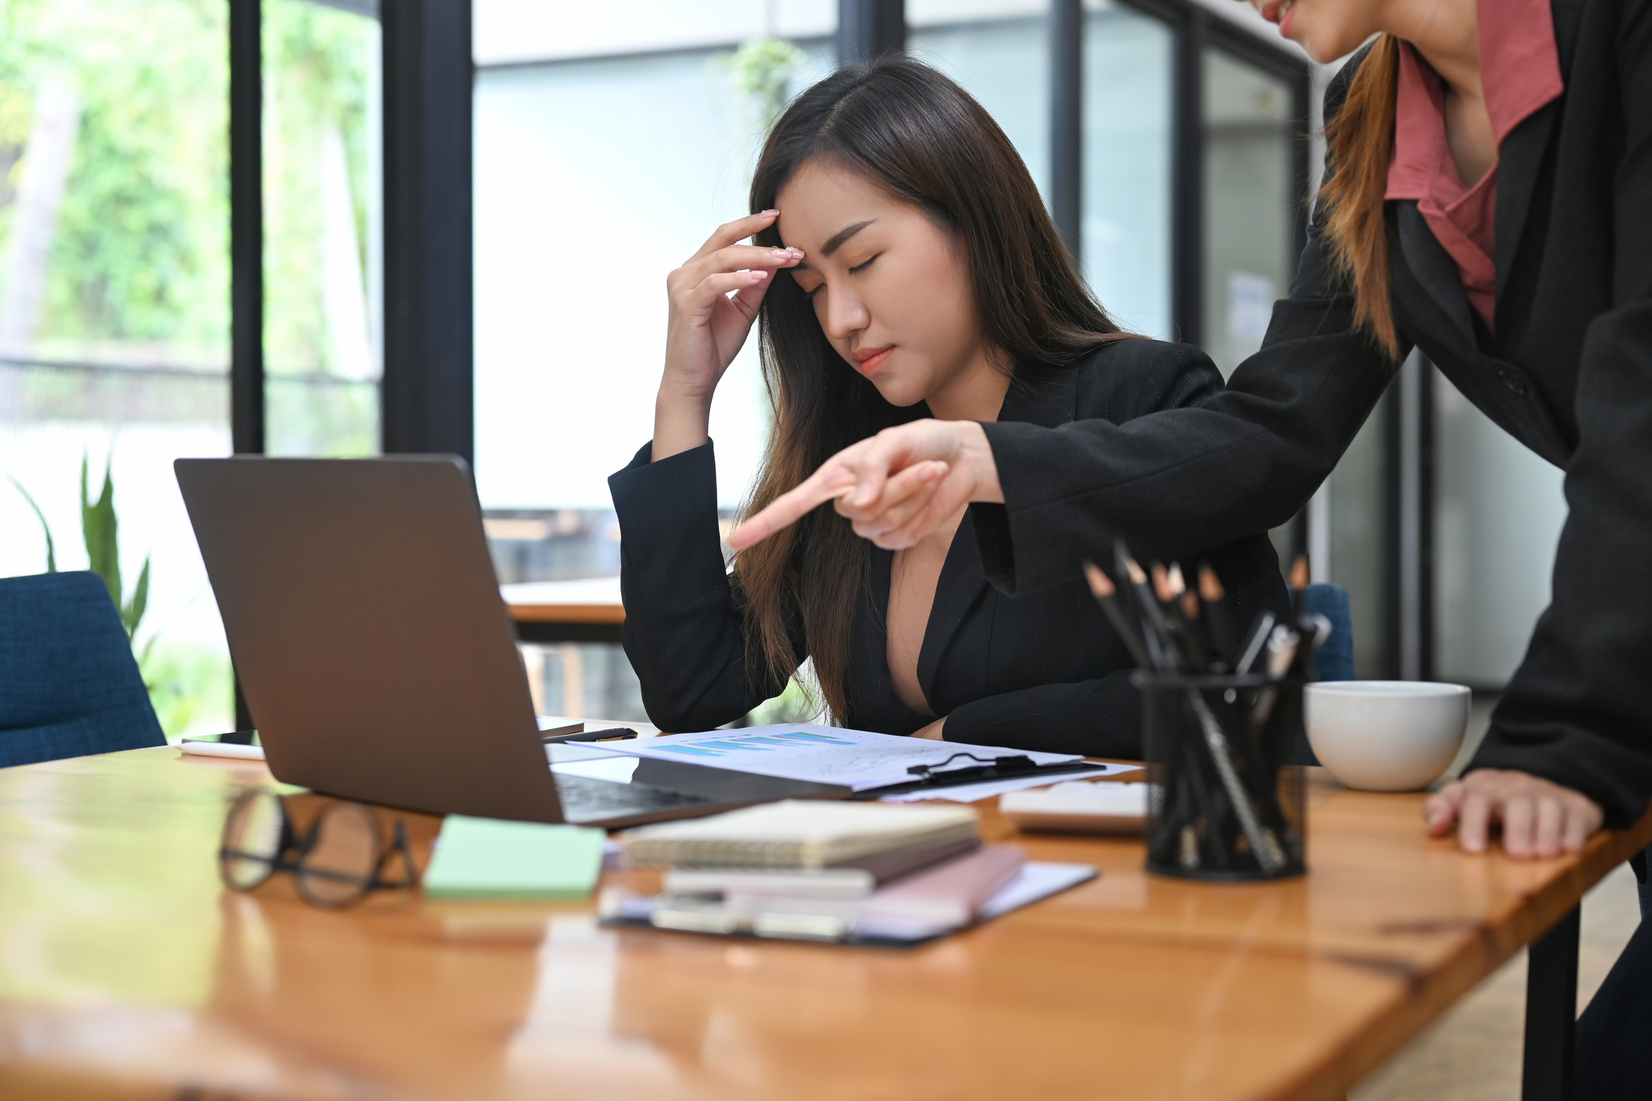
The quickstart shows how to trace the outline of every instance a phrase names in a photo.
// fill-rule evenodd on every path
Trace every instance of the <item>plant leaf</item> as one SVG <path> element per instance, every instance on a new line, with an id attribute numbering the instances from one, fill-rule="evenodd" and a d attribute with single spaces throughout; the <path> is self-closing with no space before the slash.
<path id="1" fill-rule="evenodd" d="M 46 572 L 51 573 L 58 572 L 55 557 L 55 545 L 51 531 L 42 510 L 25 488 L 12 476 L 8 474 L 8 479 L 29 505 L 34 512 L 41 526 L 46 543 L 47 559 Z"/>
<path id="2" fill-rule="evenodd" d="M 130 601 L 122 608 L 121 617 L 130 639 L 134 639 L 146 610 L 150 578 L 151 559 L 146 557 Z"/>
<path id="3" fill-rule="evenodd" d="M 81 477 L 83 536 L 91 570 L 103 579 L 117 608 L 123 605 L 122 583 L 118 552 L 117 522 L 113 503 L 112 468 L 112 450 L 99 497 L 94 504 L 90 499 L 88 489 L 88 455 L 83 453 Z"/>
<path id="4" fill-rule="evenodd" d="M 155 632 L 147 641 L 144 645 L 138 656 L 138 662 L 140 669 L 147 667 L 153 652 L 155 646 L 160 636 L 160 632 Z"/>

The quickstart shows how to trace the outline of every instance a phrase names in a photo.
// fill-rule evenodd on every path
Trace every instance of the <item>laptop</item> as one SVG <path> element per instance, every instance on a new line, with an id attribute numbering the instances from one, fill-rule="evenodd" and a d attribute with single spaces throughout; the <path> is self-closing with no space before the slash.
<path id="1" fill-rule="evenodd" d="M 541 738 L 510 615 L 498 590 L 470 468 L 458 457 L 424 455 L 348 460 L 248 457 L 176 460 L 175 471 L 223 621 L 234 666 L 270 769 L 278 780 L 332 795 L 426 812 L 613 827 L 710 813 L 783 798 L 847 798 L 848 788 L 760 776 L 694 764 L 612 756 L 553 765 Z M 592 759 L 591 748 L 562 754 Z"/>

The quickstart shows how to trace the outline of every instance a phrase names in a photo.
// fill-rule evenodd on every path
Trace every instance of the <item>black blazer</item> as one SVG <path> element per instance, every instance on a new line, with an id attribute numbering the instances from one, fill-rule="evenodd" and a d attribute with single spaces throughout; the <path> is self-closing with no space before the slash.
<path id="1" fill-rule="evenodd" d="M 1565 469 L 1570 514 L 1557 551 L 1552 600 L 1493 718 L 1491 732 L 1472 765 L 1523 769 L 1582 791 L 1602 804 L 1613 827 L 1639 816 L 1652 796 L 1652 0 L 1551 0 L 1565 93 L 1512 130 L 1500 148 L 1496 221 L 1496 337 L 1489 337 L 1470 308 L 1455 268 L 1410 200 L 1386 203 L 1392 300 L 1398 326 L 1478 408 L 1534 451 Z M 1365 336 L 1352 330 L 1351 289 L 1333 272 L 1318 211 L 1288 299 L 1277 303 L 1263 348 L 1235 371 L 1226 390 L 1193 409 L 1170 411 L 1116 427 L 1088 421 L 1052 431 L 1022 424 L 987 425 L 1007 504 L 975 507 L 975 527 L 988 573 L 1008 592 L 1025 592 L 1068 579 L 1083 555 L 1117 531 L 1162 555 L 1224 541 L 1286 520 L 1326 477 L 1387 386 L 1394 370 Z M 1325 117 L 1336 117 L 1358 57 L 1331 83 Z"/>
<path id="2" fill-rule="evenodd" d="M 930 705 L 947 718 L 947 741 L 1139 758 L 1139 701 L 1129 681 L 1130 657 L 1074 570 L 1057 585 L 1016 598 L 988 584 L 966 515 L 941 571 L 918 662 L 918 678 Z M 622 531 L 622 588 L 627 614 L 622 636 L 652 722 L 670 731 L 705 730 L 732 721 L 781 690 L 758 655 L 758 668 L 748 667 L 741 591 L 725 568 L 719 544 L 713 450 L 711 443 L 654 463 L 646 446 L 609 483 Z M 1205 354 L 1189 346 L 1127 339 L 1102 346 L 1065 370 L 1018 370 L 1002 406 L 1000 420 L 1045 430 L 1094 418 L 1120 424 L 1150 411 L 1205 402 L 1221 389 L 1221 378 Z M 873 548 L 866 592 L 844 596 L 859 603 L 851 640 L 848 714 L 838 717 L 849 727 L 905 735 L 932 720 L 907 708 L 894 693 L 887 662 L 886 620 L 893 553 Z M 1241 627 L 1261 608 L 1280 612 L 1288 601 L 1275 553 L 1265 534 L 1243 537 L 1202 556 L 1215 568 L 1230 590 Z M 1087 549 L 1092 558 L 1109 553 L 1109 542 Z"/>

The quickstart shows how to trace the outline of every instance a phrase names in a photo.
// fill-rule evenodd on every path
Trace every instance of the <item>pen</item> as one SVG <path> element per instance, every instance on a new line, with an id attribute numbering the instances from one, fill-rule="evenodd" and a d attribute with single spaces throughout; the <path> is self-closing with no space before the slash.
<path id="1" fill-rule="evenodd" d="M 1264 611 L 1260 613 L 1253 625 L 1247 642 L 1235 666 L 1234 672 L 1239 675 L 1249 674 L 1264 645 L 1267 641 L 1277 621 L 1271 612 Z"/>
<path id="2" fill-rule="evenodd" d="M 581 731 L 564 734 L 545 736 L 541 738 L 543 744 L 560 744 L 574 742 L 583 742 L 603 740 L 624 740 L 638 737 L 637 732 L 629 728 L 604 728 L 604 729 Z"/>
<path id="3" fill-rule="evenodd" d="M 1273 628 L 1267 646 L 1266 671 L 1270 678 L 1282 678 L 1291 668 L 1300 650 L 1301 635 L 1282 624 Z M 1251 717 L 1252 730 L 1259 730 L 1266 723 L 1277 697 L 1277 689 L 1270 686 L 1259 692 Z"/>

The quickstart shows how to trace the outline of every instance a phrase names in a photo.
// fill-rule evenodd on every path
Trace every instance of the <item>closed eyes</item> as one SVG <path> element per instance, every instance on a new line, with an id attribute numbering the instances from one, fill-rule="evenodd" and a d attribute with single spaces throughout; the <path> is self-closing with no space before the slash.
<path id="1" fill-rule="evenodd" d="M 847 269 L 850 275 L 858 274 L 870 266 L 882 253 L 872 256 L 862 263 Z M 808 299 L 814 298 L 818 291 L 824 286 L 824 281 L 814 287 L 803 291 L 804 297 Z"/>

